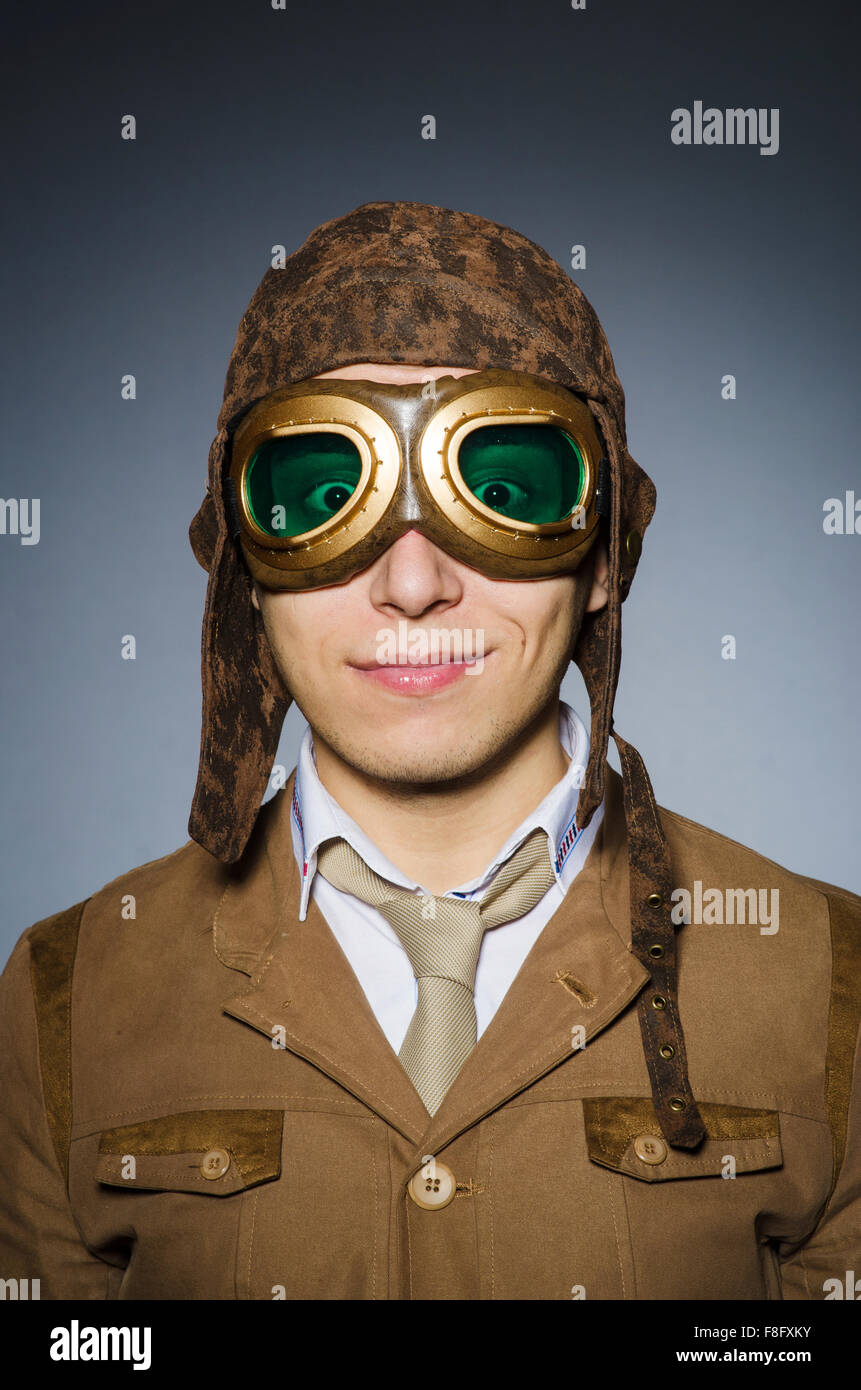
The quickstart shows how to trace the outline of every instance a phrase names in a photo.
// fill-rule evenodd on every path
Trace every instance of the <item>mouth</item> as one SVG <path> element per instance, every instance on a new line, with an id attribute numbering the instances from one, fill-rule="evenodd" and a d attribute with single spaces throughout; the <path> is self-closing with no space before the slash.
<path id="1" fill-rule="evenodd" d="M 490 653 L 485 653 L 480 659 L 471 661 L 443 661 L 433 662 L 425 660 L 403 665 L 373 662 L 363 663 L 349 663 L 349 667 L 363 680 L 404 695 L 426 695 L 455 684 L 470 672 L 477 673 Z"/>

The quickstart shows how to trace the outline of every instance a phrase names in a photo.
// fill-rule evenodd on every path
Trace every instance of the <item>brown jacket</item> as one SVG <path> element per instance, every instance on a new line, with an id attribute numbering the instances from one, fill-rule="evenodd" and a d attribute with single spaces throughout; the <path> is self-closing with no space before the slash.
<path id="1" fill-rule="evenodd" d="M 861 1085 L 857 1041 L 861 1011 L 861 898 L 799 876 L 676 814 L 662 811 L 677 886 L 779 890 L 779 928 L 691 923 L 680 930 L 679 998 L 692 1084 L 709 1136 L 697 1150 L 668 1149 L 656 1125 L 635 1005 L 649 974 L 631 953 L 625 832 L 620 778 L 608 767 L 606 816 L 590 857 L 536 944 L 435 1117 L 430 1120 L 317 907 L 298 923 L 299 877 L 288 832 L 292 783 L 262 809 L 248 854 L 238 869 L 225 867 L 194 843 L 120 877 L 82 904 L 25 931 L 3 975 L 0 1026 L 4 1098 L 0 1147 L 0 1279 L 41 1279 L 41 1298 L 246 1299 L 824 1299 L 861 1276 Z M 420 1206 L 407 1187 L 429 1202 L 449 1169 L 456 1181 L 455 1198 L 436 1209 Z"/>

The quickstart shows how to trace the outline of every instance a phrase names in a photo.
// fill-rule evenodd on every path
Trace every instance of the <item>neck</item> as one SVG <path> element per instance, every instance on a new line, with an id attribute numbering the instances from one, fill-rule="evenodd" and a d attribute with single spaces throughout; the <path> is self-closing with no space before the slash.
<path id="1" fill-rule="evenodd" d="M 564 775 L 569 762 L 558 736 L 559 703 L 556 698 L 515 741 L 504 748 L 488 766 L 452 784 L 394 784 L 381 780 L 345 762 L 317 733 L 313 733 L 317 775 L 330 795 L 395 866 L 432 893 L 439 895 L 477 877 L 488 865 L 510 834 L 539 804 Z"/>

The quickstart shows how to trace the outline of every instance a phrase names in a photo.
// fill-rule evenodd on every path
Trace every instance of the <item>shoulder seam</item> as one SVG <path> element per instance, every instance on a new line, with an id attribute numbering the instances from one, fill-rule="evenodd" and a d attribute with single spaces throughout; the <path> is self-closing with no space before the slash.
<path id="1" fill-rule="evenodd" d="M 68 1169 L 72 1116 L 71 1071 L 71 999 L 73 975 L 81 920 L 89 898 L 34 925 L 27 934 L 30 954 L 30 971 L 36 1020 L 37 1044 L 43 1101 L 48 1127 L 68 1194 Z"/>
<path id="2" fill-rule="evenodd" d="M 112 888 L 116 885 L 156 865 L 165 864 L 179 855 L 185 853 L 193 846 L 200 849 L 193 840 L 189 839 L 182 845 L 167 854 L 134 866 L 117 875 L 113 879 L 108 881 L 90 896 L 94 898 Z"/>
<path id="3" fill-rule="evenodd" d="M 828 894 L 832 955 L 832 971 L 828 1023 L 828 1038 L 825 1062 L 825 1102 L 832 1133 L 833 1166 L 829 1201 L 837 1185 L 847 1145 L 854 1057 L 861 1018 L 861 920 L 842 894 Z M 835 903 L 840 905 L 835 913 Z"/>
<path id="4" fill-rule="evenodd" d="M 695 821 L 678 812 L 659 806 L 659 813 L 662 818 L 673 819 L 722 842 L 726 845 L 741 850 L 786 875 L 797 880 L 826 897 L 833 894 L 857 903 L 861 909 L 861 896 L 841 887 L 800 873 L 772 859 L 749 846 L 735 840 L 719 831 Z"/>

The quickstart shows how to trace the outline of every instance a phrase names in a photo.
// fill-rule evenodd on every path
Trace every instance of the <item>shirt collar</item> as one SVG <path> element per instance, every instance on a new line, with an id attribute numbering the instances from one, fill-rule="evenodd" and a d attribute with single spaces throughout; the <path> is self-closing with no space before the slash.
<path id="1" fill-rule="evenodd" d="M 559 701 L 559 738 L 569 760 L 567 771 L 537 808 L 513 831 L 486 869 L 477 877 L 451 891 L 460 897 L 479 897 L 499 868 L 537 826 L 545 830 L 557 884 L 563 894 L 582 866 L 594 840 L 603 815 L 603 804 L 598 807 L 588 827 L 579 830 L 576 823 L 576 809 L 589 755 L 589 735 L 582 721 L 570 705 Z M 300 745 L 291 806 L 291 829 L 294 852 L 302 878 L 299 919 L 304 922 L 316 868 L 317 850 L 323 842 L 336 836 L 346 839 L 371 869 L 387 880 L 410 890 L 427 891 L 408 877 L 389 860 L 325 789 L 317 774 L 311 729 L 307 725 Z"/>

